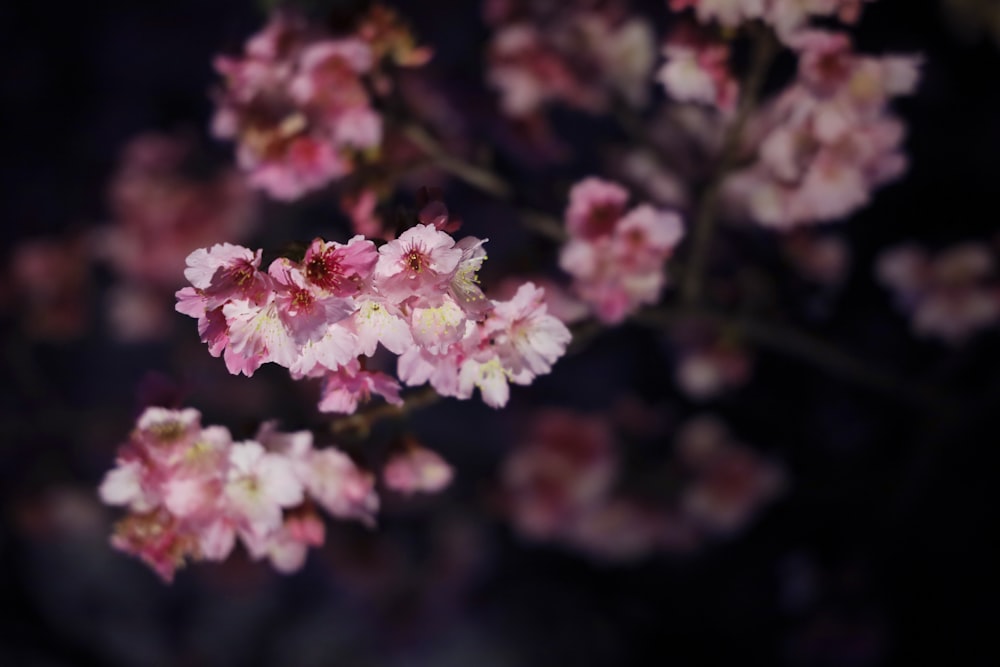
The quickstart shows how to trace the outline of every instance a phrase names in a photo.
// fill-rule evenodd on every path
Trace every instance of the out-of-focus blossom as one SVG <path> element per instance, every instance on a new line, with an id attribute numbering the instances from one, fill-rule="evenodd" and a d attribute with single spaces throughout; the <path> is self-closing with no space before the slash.
<path id="1" fill-rule="evenodd" d="M 847 35 L 814 30 L 799 32 L 790 43 L 800 56 L 797 80 L 759 113 L 752 123 L 759 157 L 755 164 L 730 176 L 724 187 L 731 204 L 763 226 L 786 230 L 799 225 L 840 220 L 870 201 L 873 190 L 899 177 L 906 169 L 906 158 L 900 150 L 905 126 L 887 110 L 890 99 L 913 92 L 918 79 L 919 58 L 904 56 L 869 57 L 856 54 Z"/>
<path id="2" fill-rule="evenodd" d="M 629 496 L 621 481 L 628 476 L 617 456 L 620 447 L 606 418 L 548 409 L 536 415 L 530 432 L 505 462 L 503 477 L 503 495 L 508 516 L 518 531 L 533 540 L 556 542 L 605 561 L 631 561 L 659 552 L 690 553 L 708 540 L 734 534 L 782 490 L 785 478 L 781 468 L 731 440 L 725 426 L 713 418 L 699 418 L 687 423 L 677 437 L 674 491 L 671 498 L 651 499 Z"/>
<path id="3" fill-rule="evenodd" d="M 119 166 L 109 187 L 109 202 L 112 212 L 112 223 L 100 231 L 94 241 L 94 252 L 108 260 L 120 279 L 168 292 L 183 284 L 184 258 L 197 248 L 224 241 L 238 242 L 246 238 L 255 226 L 254 197 L 240 174 L 234 169 L 219 169 L 203 179 L 193 176 L 186 166 L 194 157 L 193 145 L 183 137 L 159 134 L 143 134 L 130 141 L 123 150 Z"/>
<path id="4" fill-rule="evenodd" d="M 500 93 L 502 110 L 509 116 L 517 118 L 533 115 L 554 102 L 592 113 L 605 112 L 617 97 L 634 106 L 643 106 L 648 96 L 649 76 L 655 57 L 654 36 L 651 26 L 642 19 L 624 17 L 621 12 L 603 10 L 590 2 L 580 0 L 556 5 L 541 3 L 513 3 L 508 7 L 486 6 L 485 16 L 495 31 L 489 49 L 488 81 Z"/>
<path id="5" fill-rule="evenodd" d="M 718 332 L 707 328 L 695 326 L 679 330 L 672 336 L 676 353 L 675 380 L 682 391 L 690 398 L 697 401 L 711 400 L 729 390 L 740 387 L 749 381 L 753 367 L 752 359 L 747 351 L 735 341 L 729 340 Z"/>
<path id="6" fill-rule="evenodd" d="M 412 37 L 391 10 L 376 4 L 357 26 L 354 34 L 336 38 L 324 35 L 295 14 L 276 14 L 262 31 L 248 40 L 242 58 L 219 57 L 215 67 L 225 78 L 212 128 L 217 137 L 237 141 L 237 162 L 249 175 L 250 183 L 277 199 L 294 200 L 351 173 L 358 162 L 378 152 L 383 136 L 383 119 L 374 107 L 370 87 L 378 94 L 390 93 L 391 81 L 381 71 L 381 61 L 388 59 L 400 66 L 420 66 L 429 59 L 429 51 L 415 46 Z"/>
<path id="7" fill-rule="evenodd" d="M 657 74 L 657 80 L 662 84 L 669 95 L 677 101 L 699 103 L 728 112 L 734 110 L 738 98 L 739 86 L 729 69 L 730 48 L 726 42 L 712 39 L 707 33 L 685 23 L 673 32 L 662 50 L 666 61 Z"/>
<path id="8" fill-rule="evenodd" d="M 423 493 L 437 493 L 449 485 L 454 473 L 453 468 L 437 453 L 422 446 L 410 438 L 404 444 L 402 450 L 393 453 L 385 464 L 382 473 L 386 486 L 390 489 L 404 494 Z"/>
<path id="9" fill-rule="evenodd" d="M 482 240 L 470 237 L 457 241 L 439 228 L 451 225 L 447 209 L 436 208 L 440 215 L 425 215 L 431 224 L 418 224 L 376 250 L 373 243 L 358 235 L 346 244 L 315 239 L 300 263 L 282 257 L 273 261 L 266 273 L 259 269 L 261 252 L 225 243 L 190 254 L 186 274 L 193 285 L 177 292 L 177 310 L 199 320 L 199 333 L 213 356 L 223 356 L 230 373 L 252 375 L 261 364 L 271 362 L 287 367 L 294 377 L 323 377 L 324 385 L 320 406 L 322 411 L 351 413 L 374 393 L 400 404 L 399 383 L 385 372 L 365 370 L 359 359 L 374 356 L 379 345 L 399 356 L 399 379 L 411 386 L 430 382 L 441 395 L 469 398 L 478 387 L 489 406 L 502 407 L 509 398 L 509 383 L 526 385 L 545 373 L 565 351 L 571 336 L 564 324 L 546 311 L 544 291 L 527 282 L 509 301 L 488 300 L 479 287 L 477 274 L 486 256 Z"/>
<path id="10" fill-rule="evenodd" d="M 788 257 L 802 276 L 811 281 L 829 287 L 836 287 L 843 283 L 847 277 L 851 264 L 850 249 L 842 238 L 834 236 L 817 236 L 808 233 L 788 235 L 785 245 L 785 250 Z"/>
<path id="11" fill-rule="evenodd" d="M 198 411 L 151 407 L 142 413 L 129 440 L 121 446 L 116 467 L 108 472 L 99 490 L 105 504 L 126 507 L 130 514 L 117 524 L 111 543 L 118 549 L 143 559 L 167 582 L 189 560 L 226 560 L 239 539 L 253 559 L 268 558 L 280 572 L 292 572 L 304 563 L 306 547 L 321 545 L 324 534 L 322 522 L 309 503 L 316 503 L 337 517 L 370 521 L 378 503 L 372 487 L 371 476 L 358 470 L 345 455 L 334 449 L 313 450 L 311 433 L 279 434 L 272 424 L 265 424 L 256 439 L 233 444 L 229 431 L 221 426 L 202 427 Z"/>
<path id="12" fill-rule="evenodd" d="M 781 37 L 788 37 L 807 25 L 812 18 L 835 17 L 846 23 L 854 23 L 860 18 L 862 2 L 869 2 L 873 0 L 668 0 L 669 7 L 677 12 L 692 7 L 698 20 L 704 23 L 714 21 L 724 27 L 732 29 L 752 20 L 761 19 L 772 26 Z"/>
<path id="13" fill-rule="evenodd" d="M 932 256 L 914 244 L 904 244 L 884 252 L 878 260 L 876 270 L 879 281 L 893 292 L 897 306 L 912 316 L 912 327 L 918 335 L 939 338 L 951 344 L 961 343 L 980 330 L 995 325 L 1000 319 L 1000 283 L 998 279 L 996 257 L 985 244 L 969 242 L 954 246 Z"/>
<path id="14" fill-rule="evenodd" d="M 86 244 L 78 238 L 40 239 L 22 242 L 13 249 L 4 276 L 9 287 L 12 304 L 20 324 L 28 335 L 45 340 L 67 340 L 82 335 L 88 325 L 89 295 L 91 288 Z"/>
<path id="15" fill-rule="evenodd" d="M 618 459 L 609 425 L 599 417 L 588 417 L 564 411 L 550 410 L 537 414 L 531 432 L 505 462 L 503 473 L 504 492 L 509 516 L 518 530 L 531 537 L 553 539 L 563 533 L 580 515 L 601 502 L 608 493 L 617 474 Z"/>
<path id="16" fill-rule="evenodd" d="M 683 493 L 682 506 L 688 516 L 710 534 L 732 534 L 743 528 L 762 506 L 776 498 L 785 486 L 785 475 L 781 468 L 731 439 L 727 429 L 715 417 L 698 417 L 688 422 L 677 436 L 676 446 L 680 460 L 693 473 L 693 478 Z"/>
<path id="17" fill-rule="evenodd" d="M 572 188 L 566 215 L 567 229 L 571 237 L 560 253 L 560 267 L 574 278 L 574 289 L 581 299 L 589 304 L 601 321 L 611 324 L 619 323 L 642 305 L 656 303 L 667 283 L 665 263 L 684 234 L 679 215 L 644 204 L 626 211 L 627 192 L 619 185 L 595 178 L 587 178 Z"/>

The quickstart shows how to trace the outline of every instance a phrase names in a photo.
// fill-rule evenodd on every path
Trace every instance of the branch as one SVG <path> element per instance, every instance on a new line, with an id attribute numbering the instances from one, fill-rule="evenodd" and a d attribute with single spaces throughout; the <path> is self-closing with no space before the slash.
<path id="1" fill-rule="evenodd" d="M 384 420 L 400 420 L 417 410 L 435 403 L 442 398 L 433 388 L 428 386 L 412 392 L 405 397 L 402 405 L 383 403 L 348 416 L 331 421 L 328 428 L 332 434 L 339 435 L 354 432 L 361 437 L 366 437 L 374 424 Z"/>
<path id="2" fill-rule="evenodd" d="M 768 30 L 759 29 L 754 36 L 754 47 L 750 68 L 742 86 L 742 93 L 736 114 L 726 131 L 718 167 L 702 193 L 693 224 L 694 235 L 688 265 L 681 284 L 681 297 L 686 304 L 695 304 L 701 301 L 709 251 L 717 223 L 718 198 L 724 181 L 738 163 L 742 138 L 747 123 L 759 100 L 768 70 L 779 49 L 779 43 Z"/>
<path id="3" fill-rule="evenodd" d="M 703 307 L 685 306 L 678 308 L 654 308 L 643 311 L 634 318 L 636 322 L 660 329 L 666 329 L 681 321 L 696 318 L 710 321 L 762 346 L 794 358 L 821 370 L 834 377 L 863 386 L 906 403 L 928 407 L 947 406 L 950 402 L 943 394 L 931 388 L 913 383 L 867 360 L 862 359 L 830 342 L 778 323 L 734 315 Z"/>
<path id="4" fill-rule="evenodd" d="M 424 128 L 415 124 L 407 124 L 402 129 L 403 134 L 430 157 L 437 166 L 465 183 L 503 200 L 511 200 L 513 193 L 513 188 L 495 172 L 465 161 L 449 153 L 440 142 L 436 139 Z"/>

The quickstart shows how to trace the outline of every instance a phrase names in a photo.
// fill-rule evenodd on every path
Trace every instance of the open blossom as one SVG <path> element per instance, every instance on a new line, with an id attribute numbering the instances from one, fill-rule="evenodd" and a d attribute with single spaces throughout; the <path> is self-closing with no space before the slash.
<path id="1" fill-rule="evenodd" d="M 667 93 L 677 101 L 703 104 L 728 112 L 734 109 L 738 98 L 739 86 L 729 69 L 730 50 L 728 44 L 720 40 L 713 40 L 706 34 L 686 24 L 682 24 L 669 38 L 663 49 L 666 61 L 657 74 L 657 79 L 664 87 Z"/>
<path id="2" fill-rule="evenodd" d="M 676 357 L 674 373 L 676 384 L 691 400 L 700 401 L 711 400 L 730 390 L 740 387 L 749 381 L 753 367 L 753 360 L 749 353 L 735 341 L 728 340 L 716 329 L 694 322 L 679 327 L 673 332 L 672 341 Z"/>
<path id="3" fill-rule="evenodd" d="M 241 174 L 233 168 L 220 168 L 200 178 L 189 175 L 184 167 L 196 157 L 193 144 L 182 137 L 148 133 L 135 137 L 123 149 L 119 166 L 109 186 L 108 198 L 112 216 L 111 224 L 97 231 L 93 240 L 93 252 L 108 261 L 117 275 L 133 284 L 139 284 L 161 296 L 183 284 L 182 270 L 185 257 L 198 248 L 225 240 L 242 241 L 253 229 L 256 222 L 254 199 Z"/>
<path id="4" fill-rule="evenodd" d="M 735 28 L 754 19 L 762 19 L 773 27 L 779 36 L 786 37 L 806 26 L 813 17 L 834 17 L 846 23 L 855 23 L 860 16 L 862 3 L 873 0 L 668 0 L 669 7 L 677 12 L 692 7 L 699 21 L 705 23 L 714 21 L 727 28 Z"/>
<path id="5" fill-rule="evenodd" d="M 506 513 L 517 531 L 530 539 L 560 543 L 603 560 L 625 562 L 658 552 L 690 552 L 708 540 L 729 536 L 742 529 L 765 504 L 774 500 L 784 487 L 785 477 L 781 467 L 733 440 L 722 422 L 710 417 L 698 417 L 685 424 L 677 436 L 676 452 L 670 462 L 675 490 L 659 500 L 630 495 L 623 484 L 625 467 L 617 452 L 621 446 L 606 417 L 548 409 L 535 415 L 530 431 L 505 462 L 502 480 Z"/>
<path id="6" fill-rule="evenodd" d="M 903 56 L 869 57 L 855 54 L 846 35 L 813 30 L 797 33 L 791 44 L 800 56 L 797 80 L 761 111 L 753 123 L 758 127 L 759 159 L 754 165 L 733 174 L 723 188 L 731 205 L 762 225 L 781 229 L 841 219 L 870 201 L 874 189 L 897 178 L 907 167 L 901 148 L 905 126 L 887 110 L 890 99 L 912 92 L 918 79 L 919 58 Z"/>
<path id="7" fill-rule="evenodd" d="M 385 464 L 382 473 L 386 486 L 395 491 L 406 494 L 419 493 L 436 493 L 448 486 L 452 479 L 454 472 L 451 466 L 437 453 L 422 446 L 411 439 L 406 442 L 402 450 L 393 454 Z"/>
<path id="8" fill-rule="evenodd" d="M 878 279 L 893 292 L 897 306 L 911 315 L 913 329 L 919 335 L 939 338 L 951 344 L 961 343 L 979 330 L 995 325 L 1000 319 L 1000 286 L 996 258 L 986 245 L 969 242 L 951 247 L 934 256 L 913 244 L 905 244 L 883 252 L 876 266 Z"/>
<path id="9" fill-rule="evenodd" d="M 588 178 L 573 187 L 566 217 L 570 239 L 563 248 L 560 257 L 560 267 L 574 278 L 574 289 L 582 300 L 590 304 L 598 318 L 607 323 L 618 323 L 642 305 L 656 303 L 667 283 L 665 263 L 684 234 L 678 215 L 643 204 L 625 212 L 624 202 L 627 195 L 621 186 L 594 178 Z"/>
<path id="10" fill-rule="evenodd" d="M 234 443 L 228 430 L 219 426 L 202 427 L 199 413 L 192 409 L 178 410 L 150 407 L 140 416 L 129 440 L 120 449 L 116 467 L 107 473 L 100 487 L 100 497 L 106 504 L 126 507 L 129 514 L 116 526 L 111 545 L 144 560 L 167 582 L 189 560 L 224 561 L 239 540 L 253 559 L 269 559 L 280 572 L 291 572 L 302 566 L 307 548 L 323 543 L 323 523 L 311 506 L 318 505 L 337 517 L 370 522 L 377 506 L 370 475 L 356 468 L 346 456 L 334 449 L 314 450 L 310 433 L 278 433 L 272 424 L 266 424 L 254 440 Z"/>
<path id="11" fill-rule="evenodd" d="M 261 252 L 225 243 L 191 253 L 186 274 L 192 285 L 177 292 L 177 310 L 198 320 L 199 333 L 213 356 L 222 356 L 231 373 L 251 375 L 265 362 L 287 367 L 294 378 L 323 378 L 320 411 L 351 413 L 375 394 L 396 405 L 401 402 L 399 382 L 389 374 L 366 369 L 362 362 L 381 347 L 399 356 L 399 379 L 410 386 L 429 382 L 443 395 L 469 398 L 478 387 L 489 405 L 501 408 L 509 399 L 509 383 L 528 385 L 536 376 L 549 373 L 554 362 L 564 353 L 571 336 L 565 325 L 547 312 L 543 290 L 527 282 L 510 301 L 489 300 L 479 286 L 478 272 L 486 258 L 483 240 L 472 237 L 456 240 L 433 224 L 418 224 L 377 249 L 373 243 L 357 235 L 346 244 L 314 239 L 300 262 L 278 257 L 265 272 L 260 270 Z M 671 242 L 659 237 L 657 229 L 638 219 L 632 223 L 622 222 L 623 235 L 646 238 L 651 249 Z"/>
<path id="12" fill-rule="evenodd" d="M 594 113 L 605 111 L 616 96 L 635 106 L 644 105 L 648 96 L 648 78 L 655 59 L 654 34 L 648 23 L 638 18 L 628 19 L 614 12 L 605 12 L 584 2 L 564 2 L 558 8 L 542 6 L 538 3 L 512 3 L 518 5 L 504 8 L 487 7 L 486 16 L 495 30 L 489 49 L 488 81 L 500 94 L 500 105 L 505 114 L 517 118 L 530 116 L 555 103 Z"/>
<path id="13" fill-rule="evenodd" d="M 713 534 L 731 534 L 741 529 L 762 506 L 776 498 L 785 487 L 785 474 L 779 466 L 757 455 L 746 447 L 733 441 L 724 425 L 713 417 L 701 416 L 687 422 L 677 437 L 678 454 L 682 462 L 694 476 L 682 495 L 682 505 L 686 513 L 704 530 Z"/>
<path id="14" fill-rule="evenodd" d="M 384 93 L 389 88 L 379 70 L 379 61 L 390 56 L 401 66 L 420 66 L 427 58 L 417 57 L 410 36 L 390 11 L 377 5 L 359 26 L 357 34 L 336 38 L 323 35 L 292 14 L 275 14 L 267 26 L 248 41 L 242 57 L 218 57 L 215 67 L 225 78 L 212 128 L 216 137 L 236 140 L 238 164 L 249 173 L 250 183 L 278 199 L 293 200 L 351 173 L 366 153 L 378 149 L 382 141 L 383 123 L 369 91 L 373 83 Z"/>
<path id="15" fill-rule="evenodd" d="M 557 536 L 580 515 L 601 502 L 609 491 L 617 473 L 619 465 L 612 435 L 607 422 L 599 417 L 590 417 L 563 411 L 550 410 L 538 414 L 532 425 L 532 431 L 504 463 L 503 480 L 508 511 L 519 532 L 538 538 L 552 538 Z"/>

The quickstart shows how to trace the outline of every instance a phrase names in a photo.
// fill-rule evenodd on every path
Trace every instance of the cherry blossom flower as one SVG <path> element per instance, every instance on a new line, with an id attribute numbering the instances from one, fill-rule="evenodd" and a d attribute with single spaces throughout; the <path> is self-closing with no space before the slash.
<path id="1" fill-rule="evenodd" d="M 382 472 L 385 483 L 388 488 L 403 494 L 424 493 L 437 493 L 449 485 L 454 475 L 453 469 L 440 455 L 410 439 L 406 441 L 402 450 L 395 453 L 386 462 Z"/>
<path id="2" fill-rule="evenodd" d="M 591 113 L 604 112 L 616 98 L 636 107 L 643 106 L 647 101 L 649 73 L 655 60 L 654 37 L 651 26 L 640 18 L 627 18 L 620 12 L 605 12 L 584 2 L 566 2 L 552 7 L 529 3 L 500 10 L 487 7 L 485 14 L 495 30 L 489 49 L 488 81 L 500 93 L 500 105 L 505 114 L 515 118 L 530 117 L 554 102 Z"/>
<path id="3" fill-rule="evenodd" d="M 326 529 L 314 506 L 322 507 L 335 516 L 371 523 L 378 504 L 372 476 L 357 468 L 345 454 L 333 449 L 313 450 L 310 432 L 280 433 L 273 423 L 265 423 L 254 440 L 234 443 L 228 430 L 219 426 L 201 427 L 200 414 L 194 409 L 174 410 L 152 407 L 143 412 L 128 442 L 121 447 L 115 468 L 108 472 L 100 487 L 100 497 L 106 504 L 126 507 L 129 513 L 116 527 L 111 543 L 117 549 L 140 557 L 168 582 L 188 560 L 225 560 L 239 542 L 254 560 L 268 559 L 279 572 L 293 572 L 303 565 L 308 547 L 322 545 Z"/>
<path id="4" fill-rule="evenodd" d="M 998 277 L 996 258 L 986 245 L 968 242 L 945 249 L 934 257 L 914 244 L 904 244 L 884 252 L 878 261 L 876 269 L 878 279 L 893 292 L 898 307 L 911 315 L 913 331 L 922 336 L 939 338 L 950 344 L 960 344 L 977 332 L 1000 322 L 1000 281 Z"/>
<path id="5" fill-rule="evenodd" d="M 728 66 L 730 48 L 725 42 L 715 40 L 687 24 L 682 24 L 669 38 L 663 49 L 666 61 L 657 74 L 657 81 L 662 84 L 669 95 L 678 101 L 698 103 L 717 108 L 725 112 L 734 111 L 738 97 L 739 87 Z"/>
<path id="6" fill-rule="evenodd" d="M 574 289 L 581 299 L 590 305 L 599 319 L 610 324 L 619 323 L 642 305 L 656 303 L 667 282 L 665 263 L 684 234 L 678 215 L 643 204 L 626 212 L 624 206 L 626 191 L 616 184 L 591 178 L 580 182 L 571 191 L 566 223 L 571 236 L 560 253 L 560 267 L 574 278 Z"/>
<path id="7" fill-rule="evenodd" d="M 135 137 L 123 149 L 118 168 L 111 181 L 108 196 L 112 217 L 110 224 L 96 231 L 92 239 L 93 254 L 109 262 L 118 277 L 157 295 L 177 289 L 183 283 L 182 272 L 185 257 L 198 248 L 225 241 L 242 241 L 256 227 L 257 219 L 252 192 L 235 168 L 219 168 L 202 177 L 192 177 L 184 167 L 196 157 L 194 143 L 181 136 L 147 133 Z"/>
<path id="8" fill-rule="evenodd" d="M 733 442 L 723 424 L 712 416 L 702 416 L 690 420 L 677 435 L 676 446 L 681 460 L 694 474 L 694 478 L 684 492 L 682 501 L 685 512 L 698 524 L 712 534 L 732 534 L 741 529 L 764 504 L 775 499 L 785 486 L 785 476 L 783 470 L 775 464 L 757 455 L 743 445 Z"/>
<path id="9" fill-rule="evenodd" d="M 839 220 L 868 202 L 874 189 L 897 178 L 906 169 L 906 160 L 900 150 L 904 134 L 904 125 L 887 111 L 891 98 L 912 92 L 917 82 L 919 59 L 905 56 L 868 57 L 854 53 L 846 36 L 818 31 L 799 32 L 791 42 L 800 55 L 798 79 L 760 112 L 754 121 L 759 137 L 759 158 L 755 165 L 731 175 L 723 188 L 731 205 L 762 225 L 783 230 L 806 224 Z"/>
<path id="10" fill-rule="evenodd" d="M 375 109 L 371 89 L 380 94 L 388 93 L 392 83 L 379 69 L 381 60 L 389 58 L 402 67 L 423 65 L 430 53 L 415 47 L 411 36 L 393 12 L 376 5 L 358 26 L 356 34 L 333 38 L 307 25 L 303 19 L 290 13 L 276 13 L 262 31 L 249 39 L 242 57 L 219 57 L 214 64 L 225 80 L 212 128 L 218 138 L 236 140 L 238 165 L 249 173 L 249 182 L 277 199 L 295 200 L 353 172 L 359 162 L 375 154 L 383 139 L 382 117 Z"/>

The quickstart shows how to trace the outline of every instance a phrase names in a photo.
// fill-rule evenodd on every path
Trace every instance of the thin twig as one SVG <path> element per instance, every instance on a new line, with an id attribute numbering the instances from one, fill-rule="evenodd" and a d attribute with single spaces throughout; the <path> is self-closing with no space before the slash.
<path id="1" fill-rule="evenodd" d="M 432 159 L 435 165 L 464 182 L 502 200 L 509 200 L 513 194 L 513 188 L 503 179 L 493 171 L 468 162 L 457 157 L 448 152 L 425 128 L 415 124 L 408 124 L 403 127 L 403 134 Z"/>
<path id="2" fill-rule="evenodd" d="M 681 296 L 684 302 L 690 304 L 699 303 L 702 298 L 704 279 L 711 244 L 717 224 L 718 200 L 722 185 L 739 160 L 742 138 L 747 123 L 753 111 L 757 106 L 768 71 L 778 50 L 778 43 L 769 31 L 761 30 L 754 34 L 754 47 L 750 68 L 741 88 L 741 98 L 736 114 L 726 130 L 718 166 L 712 178 L 702 192 L 693 223 L 693 239 L 687 268 L 681 284 Z"/>
<path id="3" fill-rule="evenodd" d="M 908 403 L 929 407 L 939 407 L 948 403 L 946 397 L 930 388 L 908 381 L 868 360 L 862 359 L 830 342 L 779 323 L 735 315 L 699 306 L 684 306 L 675 308 L 652 308 L 637 314 L 635 321 L 661 330 L 669 328 L 684 320 L 695 319 L 707 320 L 757 344 L 809 364 L 835 377 L 865 387 Z"/>
<path id="4" fill-rule="evenodd" d="M 433 388 L 428 386 L 410 393 L 405 397 L 402 405 L 397 405 L 385 403 L 330 422 L 329 429 L 335 435 L 341 435 L 346 433 L 355 432 L 365 436 L 370 432 L 372 426 L 380 421 L 404 418 L 414 411 L 438 402 L 442 398 Z"/>

